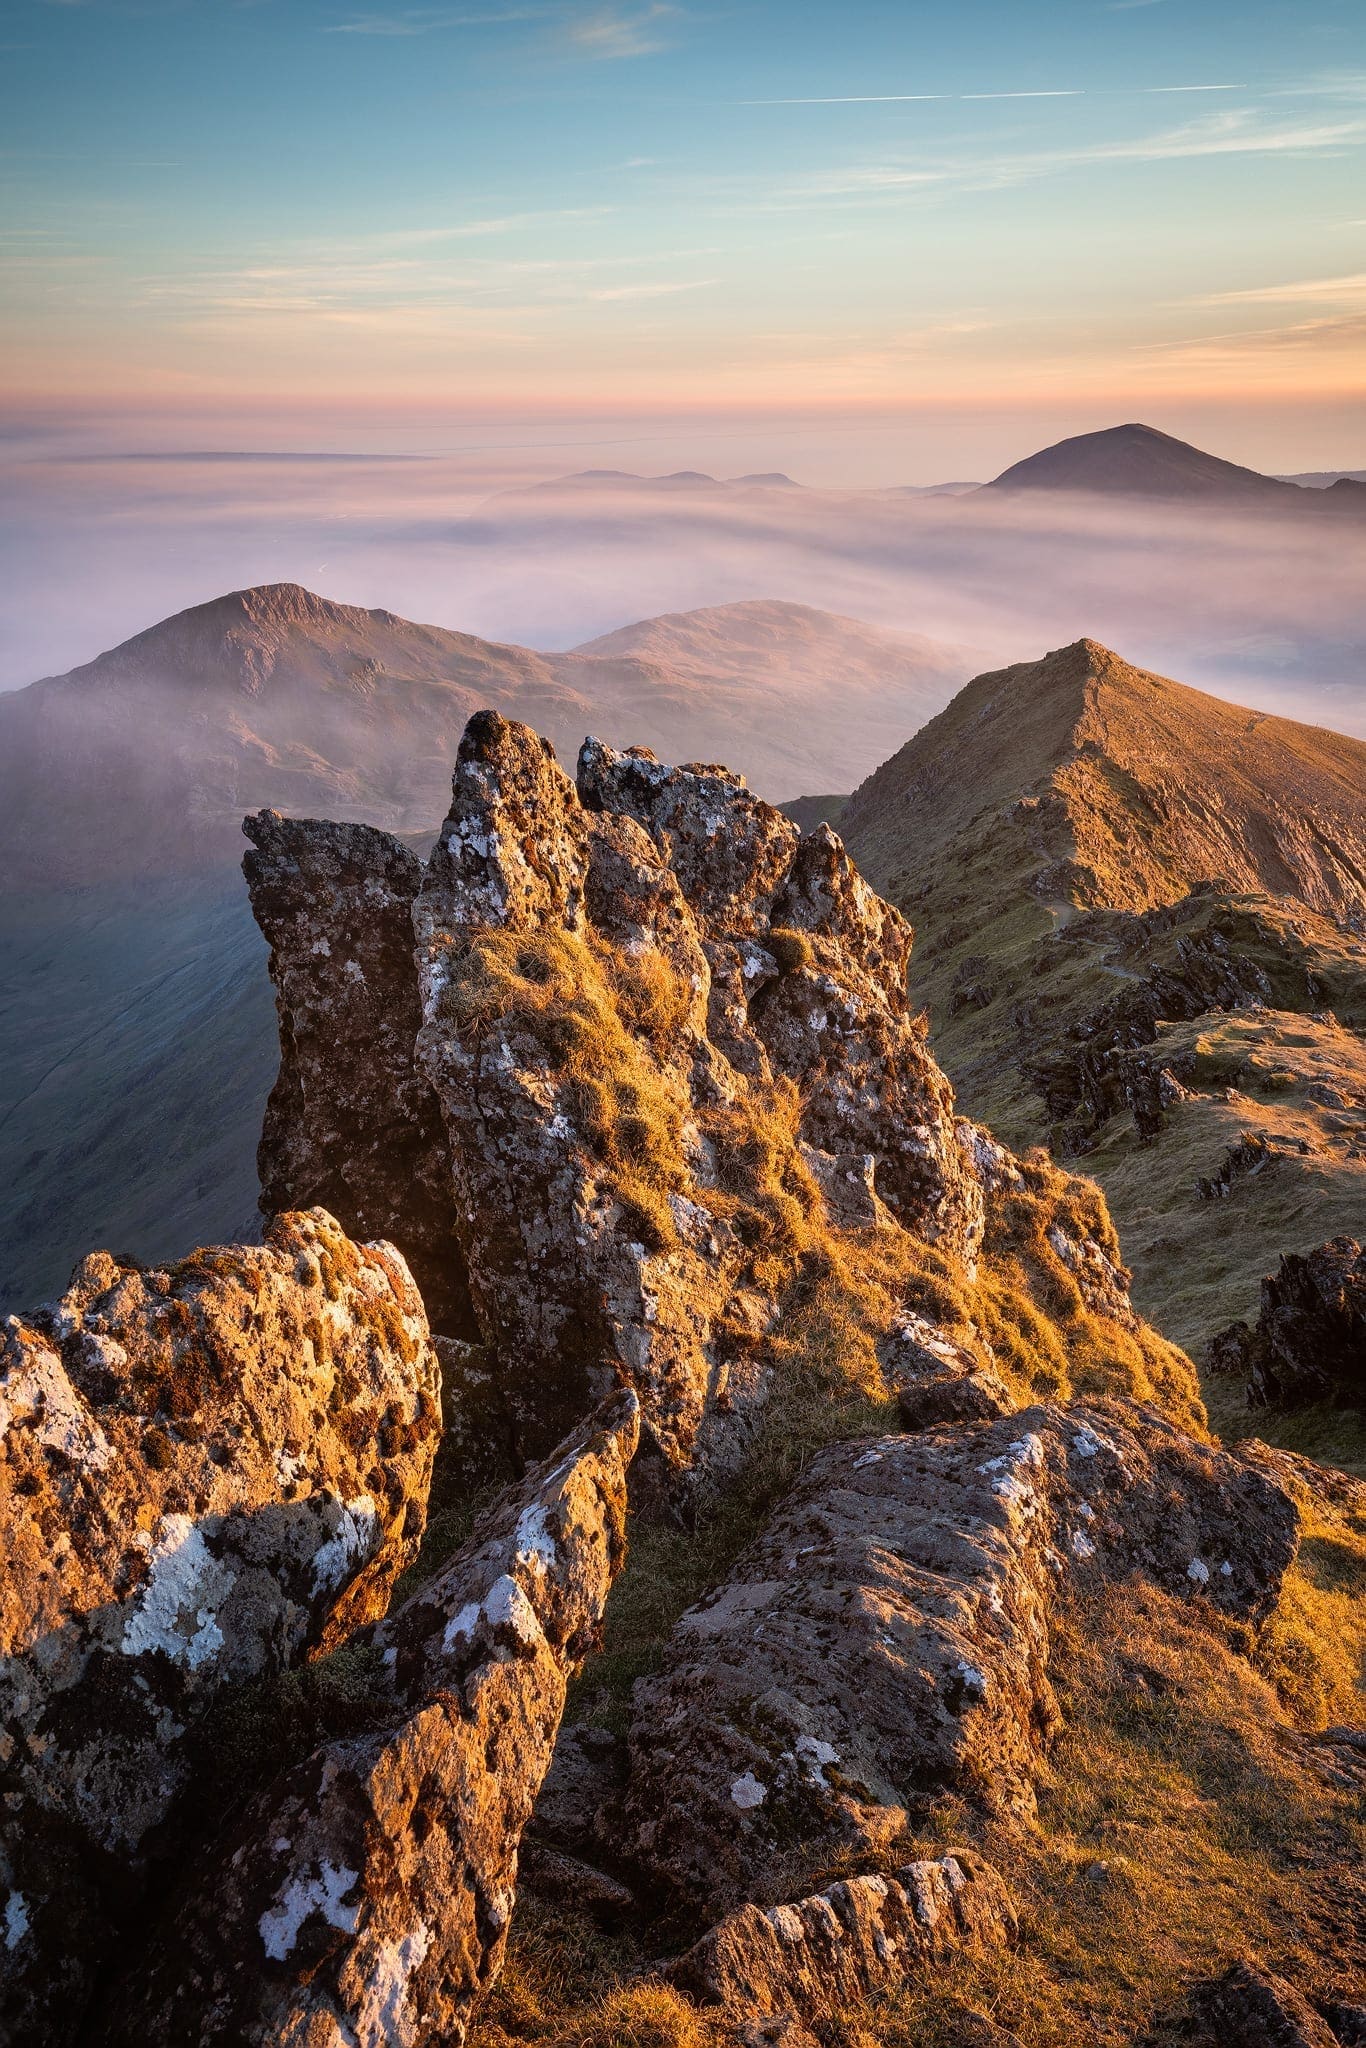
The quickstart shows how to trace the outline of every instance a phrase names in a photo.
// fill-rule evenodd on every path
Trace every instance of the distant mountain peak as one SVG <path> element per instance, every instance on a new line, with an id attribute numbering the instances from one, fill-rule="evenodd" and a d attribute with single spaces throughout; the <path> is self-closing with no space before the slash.
<path id="1" fill-rule="evenodd" d="M 1143 423 L 1131 422 L 1062 440 L 1011 466 L 984 488 L 996 491 L 1086 491 L 1121 497 L 1209 501 L 1303 503 L 1306 495 L 1295 485 L 1219 458 Z"/>

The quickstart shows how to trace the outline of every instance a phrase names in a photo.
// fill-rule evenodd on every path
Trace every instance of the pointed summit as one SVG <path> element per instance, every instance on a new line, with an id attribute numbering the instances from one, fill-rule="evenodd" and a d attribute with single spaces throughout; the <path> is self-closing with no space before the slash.
<path id="1" fill-rule="evenodd" d="M 872 880 L 885 887 L 892 873 L 904 878 L 900 900 L 924 885 L 948 845 L 966 832 L 986 858 L 991 847 L 1017 876 L 1032 871 L 1035 894 L 1072 904 L 1140 910 L 1177 900 L 1195 883 L 1217 877 L 1231 888 L 1291 895 L 1330 914 L 1361 909 L 1366 893 L 1366 744 L 1339 734 L 1249 710 L 1135 667 L 1095 640 L 1082 639 L 1035 661 L 980 675 L 852 795 L 841 817 L 841 831 Z"/>

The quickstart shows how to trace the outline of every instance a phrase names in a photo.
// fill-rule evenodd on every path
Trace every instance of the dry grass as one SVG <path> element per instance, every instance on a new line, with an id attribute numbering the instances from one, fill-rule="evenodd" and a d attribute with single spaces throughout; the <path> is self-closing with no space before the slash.
<path id="1" fill-rule="evenodd" d="M 1040 1778 L 1038 1822 L 984 1824 L 966 1807 L 947 1801 L 923 1838 L 927 1851 L 972 1840 L 1006 1877 L 1020 1911 L 1020 1942 L 1014 1951 L 959 1960 L 843 2015 L 828 2031 L 829 2048 L 920 2048 L 951 2039 L 954 2008 L 975 2007 L 1016 2032 L 1028 2048 L 1071 2048 L 1078 2039 L 1100 2044 L 1177 2042 L 1186 1992 L 1239 1956 L 1259 1959 L 1319 1997 L 1347 1998 L 1366 1967 L 1366 1938 L 1352 1877 L 1366 1851 L 1364 1803 L 1321 1780 L 1282 1703 L 1217 1616 L 1133 1581 L 1057 1618 L 1051 1669 L 1065 1724 Z M 471 2041 L 471 2048 L 570 2048 L 570 2044 L 708 2048 L 727 2036 L 658 1983 L 637 1978 L 652 1950 L 648 1934 L 611 1940 L 534 1902 L 519 1911 L 505 1975 Z"/>

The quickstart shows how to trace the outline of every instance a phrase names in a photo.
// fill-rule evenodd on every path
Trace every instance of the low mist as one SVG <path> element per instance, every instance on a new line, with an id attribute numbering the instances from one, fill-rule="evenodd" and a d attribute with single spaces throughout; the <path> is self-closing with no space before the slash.
<path id="1" fill-rule="evenodd" d="M 891 490 L 843 491 L 650 479 L 536 482 L 536 462 L 514 452 L 504 457 L 50 456 L 12 450 L 3 467 L 5 545 L 15 573 L 0 602 L 0 687 L 11 689 L 78 664 L 173 612 L 246 584 L 295 580 L 324 595 L 487 637 L 560 650 L 650 614 L 757 597 L 787 598 L 981 651 L 983 662 L 1024 660 L 1085 634 L 1111 644 L 1129 660 L 1258 708 L 1366 733 L 1366 521 L 1309 493 L 1297 516 L 984 492 L 935 498 Z M 889 731 L 888 752 L 907 735 Z"/>

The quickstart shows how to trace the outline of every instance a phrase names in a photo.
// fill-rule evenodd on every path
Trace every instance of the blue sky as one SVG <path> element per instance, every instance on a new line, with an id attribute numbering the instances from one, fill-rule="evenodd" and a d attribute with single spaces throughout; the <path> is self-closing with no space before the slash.
<path id="1" fill-rule="evenodd" d="M 1366 16 L 1358 0 L 1252 5 L 1210 0 L 1069 0 L 1055 5 L 802 0 L 630 1 L 482 0 L 412 9 L 378 0 L 9 1 L 4 32 L 4 311 L 13 409 L 309 417 L 382 422 L 465 416 L 880 415 L 916 409 L 961 415 L 1222 423 L 1221 447 L 1250 459 L 1299 419 L 1307 463 L 1359 423 L 1366 310 Z"/>

